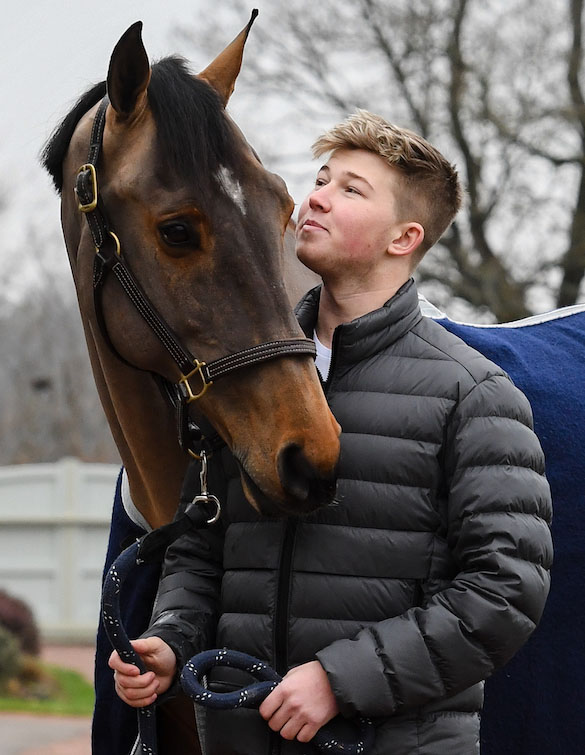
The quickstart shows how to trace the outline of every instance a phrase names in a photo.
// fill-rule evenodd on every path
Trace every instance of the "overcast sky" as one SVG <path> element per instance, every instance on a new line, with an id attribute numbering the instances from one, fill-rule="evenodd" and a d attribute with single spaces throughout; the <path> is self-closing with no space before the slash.
<path id="1" fill-rule="evenodd" d="M 154 59 L 173 53 L 189 55 L 193 50 L 181 49 L 172 32 L 181 22 L 196 28 L 198 9 L 209 7 L 209 2 L 194 0 L 96 0 L 95 4 L 77 0 L 0 0 L 0 49 L 1 61 L 0 92 L 1 111 L 0 124 L 0 192 L 8 194 L 9 208 L 0 218 L 2 237 L 0 244 L 0 260 L 5 259 L 26 216 L 42 214 L 48 222 L 58 227 L 59 202 L 38 162 L 38 154 L 46 139 L 80 94 L 95 82 L 105 79 L 112 49 L 124 31 L 137 20 L 144 21 L 143 38 L 150 58 Z M 249 19 L 243 18 L 238 28 L 226 29 L 226 44 L 233 38 Z M 265 8 L 270 0 L 251 0 L 250 7 Z"/>
<path id="2" fill-rule="evenodd" d="M 0 0 L 1 15 L 0 32 L 0 47 L 2 58 L 2 75 L 0 82 L 2 113 L 0 124 L 0 161 L 4 180 L 11 175 L 11 170 L 25 171 L 36 170 L 35 160 L 41 146 L 68 107 L 89 85 L 105 78 L 112 49 L 124 30 L 136 20 L 144 20 L 143 37 L 150 57 L 158 57 L 171 51 L 171 30 L 182 20 L 194 22 L 198 0 L 98 0 L 93 4 L 71 0 L 33 0 L 27 1 Z"/>

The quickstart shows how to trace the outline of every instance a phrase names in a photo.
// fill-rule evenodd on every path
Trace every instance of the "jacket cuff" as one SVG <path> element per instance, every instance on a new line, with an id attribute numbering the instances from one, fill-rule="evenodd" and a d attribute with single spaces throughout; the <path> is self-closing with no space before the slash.
<path id="1" fill-rule="evenodd" d="M 352 718 L 359 715 L 366 716 L 387 716 L 396 709 L 396 703 L 386 679 L 385 669 L 378 656 L 374 638 L 368 633 L 363 632 L 355 639 L 337 640 L 317 653 L 316 657 L 326 672 L 334 695 L 337 701 L 341 714 L 347 718 Z M 367 688 L 367 701 L 364 697 L 363 688 L 365 679 Z"/>

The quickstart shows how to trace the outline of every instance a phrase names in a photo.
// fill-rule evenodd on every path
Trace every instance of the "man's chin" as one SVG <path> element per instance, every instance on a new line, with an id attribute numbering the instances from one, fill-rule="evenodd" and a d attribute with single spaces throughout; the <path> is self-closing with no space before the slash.
<path id="1" fill-rule="evenodd" d="M 326 265 L 323 256 L 306 249 L 303 245 L 298 244 L 296 250 L 297 260 L 303 265 L 312 272 L 321 277 L 326 273 Z"/>

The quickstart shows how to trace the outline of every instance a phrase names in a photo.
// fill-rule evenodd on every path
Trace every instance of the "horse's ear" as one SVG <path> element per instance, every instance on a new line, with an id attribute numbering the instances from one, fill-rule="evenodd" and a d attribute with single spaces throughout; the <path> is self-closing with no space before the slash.
<path id="1" fill-rule="evenodd" d="M 110 101 L 118 116 L 125 119 L 132 115 L 144 102 L 151 72 L 148 58 L 141 38 L 142 22 L 138 21 L 131 26 L 122 36 L 115 47 L 111 57 L 107 79 L 107 90 Z"/>
<path id="2" fill-rule="evenodd" d="M 244 47 L 251 27 L 259 12 L 255 8 L 247 25 L 240 33 L 215 59 L 208 67 L 197 75 L 207 81 L 219 94 L 225 106 L 234 90 L 236 80 L 241 68 Z"/>

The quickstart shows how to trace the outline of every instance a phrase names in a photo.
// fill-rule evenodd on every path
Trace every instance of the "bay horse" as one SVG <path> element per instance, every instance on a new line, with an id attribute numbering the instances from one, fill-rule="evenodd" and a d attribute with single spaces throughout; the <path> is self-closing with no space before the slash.
<path id="1" fill-rule="evenodd" d="M 210 425 L 230 449 L 240 468 L 243 487 L 250 504 L 264 515 L 303 514 L 333 500 L 340 429 L 326 403 L 309 346 L 292 313 L 283 280 L 283 242 L 294 205 L 281 178 L 267 171 L 225 109 L 235 85 L 255 11 L 246 27 L 199 75 L 191 75 L 184 60 L 170 56 L 151 66 L 141 38 L 141 21 L 128 28 L 113 50 L 106 80 L 88 90 L 64 119 L 45 147 L 42 160 L 61 196 L 61 221 L 92 367 L 100 398 L 129 480 L 132 503 L 152 529 L 168 523 L 176 512 L 181 486 L 193 450 L 190 439 L 194 423 Z M 110 738 L 136 719 L 116 697 L 106 660 L 110 650 L 100 628 L 98 635 L 93 754 L 124 751 Z M 149 613 L 157 580 L 154 574 L 129 591 L 127 628 L 135 636 L 144 628 L 140 623 Z M 135 534 L 128 519 L 120 529 L 115 508 L 106 568 L 122 549 L 123 534 Z M 172 722 L 166 730 L 184 737 L 179 725 Z M 191 752 L 198 752 L 193 731 Z M 132 624 L 135 609 L 143 612 Z"/>
<path id="2" fill-rule="evenodd" d="M 284 354 L 269 345 L 286 342 L 300 347 L 303 336 L 289 306 L 282 278 L 283 236 L 294 206 L 282 179 L 266 170 L 225 109 L 238 75 L 253 16 L 237 38 L 198 76 L 191 75 L 180 58 L 166 58 L 151 67 L 141 39 L 141 21 L 128 28 L 112 53 L 107 79 L 85 94 L 61 124 L 45 149 L 43 159 L 62 198 L 62 225 L 96 384 L 112 432 L 129 479 L 132 501 L 152 528 L 168 522 L 175 513 L 181 484 L 189 457 L 178 444 L 174 407 L 165 399 L 153 374 L 189 394 L 189 411 L 205 417 L 225 441 L 240 465 L 244 489 L 251 504 L 264 514 L 303 513 L 331 500 L 334 490 L 334 472 L 339 450 L 339 428 L 328 408 L 311 358 L 305 353 Z M 97 306 L 94 294 L 96 237 L 85 217 L 101 208 L 107 219 L 105 243 L 115 248 L 102 270 L 122 261 L 166 328 L 161 341 L 137 306 L 120 280 L 106 279 Z M 202 367 L 233 354 L 245 354 L 256 349 L 240 369 L 212 382 Z M 169 336 L 195 356 L 191 379 L 163 345 Z M 99 159 L 92 169 L 87 156 L 101 101 L 103 132 Z M 80 198 L 80 166 L 84 166 L 90 194 L 85 206 Z M 272 347 L 279 357 L 256 363 L 255 354 L 268 358 Z"/>

